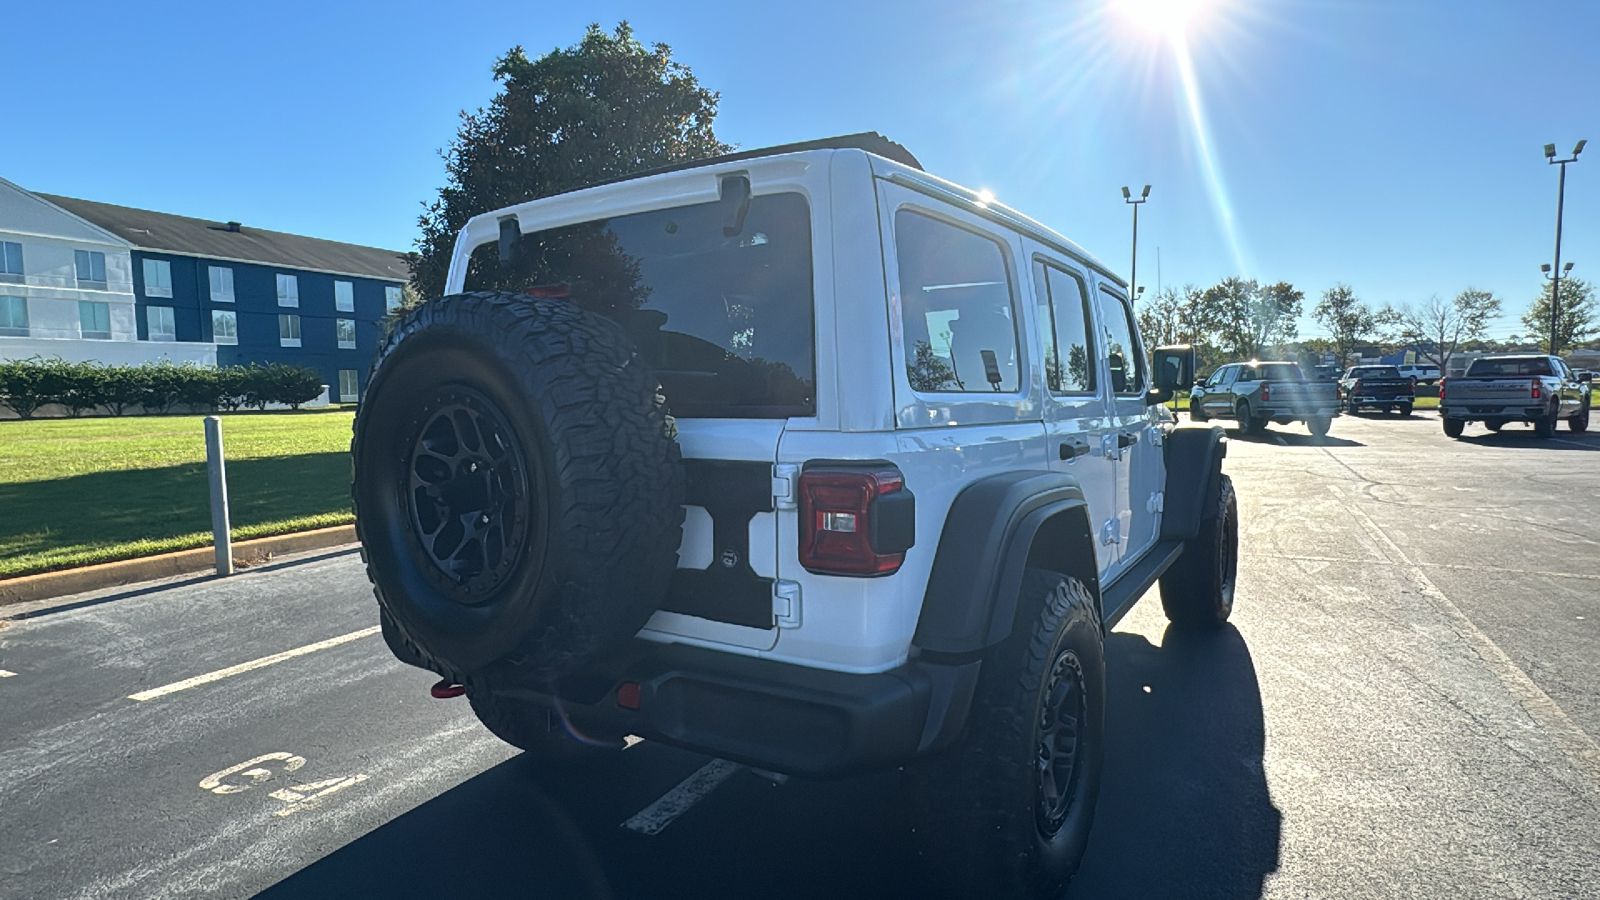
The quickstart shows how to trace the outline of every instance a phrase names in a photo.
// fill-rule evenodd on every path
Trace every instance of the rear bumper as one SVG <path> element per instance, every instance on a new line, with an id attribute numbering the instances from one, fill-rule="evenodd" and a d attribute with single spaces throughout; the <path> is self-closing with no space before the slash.
<path id="1" fill-rule="evenodd" d="M 1324 404 L 1289 407 L 1281 407 L 1267 406 L 1262 408 L 1262 415 L 1274 420 L 1286 420 L 1300 421 L 1316 418 L 1336 418 L 1340 413 L 1341 408 L 1336 401 L 1330 401 Z"/>
<path id="2" fill-rule="evenodd" d="M 681 645 L 645 646 L 603 693 L 584 704 L 562 699 L 562 711 L 576 722 L 632 734 L 782 773 L 813 776 L 835 776 L 893 765 L 952 743 L 965 721 L 981 663 L 939 665 L 914 660 L 887 672 L 864 674 L 841 673 Z M 639 684 L 639 710 L 627 710 L 616 704 L 617 687 L 626 682 Z"/>
<path id="3" fill-rule="evenodd" d="M 1346 404 L 1353 403 L 1360 405 L 1407 405 L 1414 404 L 1414 395 L 1391 395 L 1387 396 L 1373 395 L 1357 395 L 1346 398 Z"/>
<path id="4" fill-rule="evenodd" d="M 1503 406 L 1460 404 L 1440 407 L 1439 412 L 1442 418 L 1463 419 L 1471 421 L 1494 420 L 1534 420 L 1546 417 L 1550 414 L 1550 406 Z"/>

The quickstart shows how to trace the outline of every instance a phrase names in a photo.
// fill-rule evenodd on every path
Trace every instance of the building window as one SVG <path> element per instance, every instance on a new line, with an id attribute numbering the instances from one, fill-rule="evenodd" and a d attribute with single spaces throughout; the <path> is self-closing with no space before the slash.
<path id="1" fill-rule="evenodd" d="M 356 349 L 356 336 L 355 319 L 336 319 L 337 344 L 340 349 Z"/>
<path id="2" fill-rule="evenodd" d="M 400 307 L 402 300 L 402 287 L 391 285 L 385 287 L 386 311 L 392 311 Z"/>
<path id="3" fill-rule="evenodd" d="M 235 302 L 233 269 L 229 267 L 209 266 L 208 268 L 211 300 L 215 302 Z"/>
<path id="4" fill-rule="evenodd" d="M 212 342 L 218 344 L 238 344 L 236 313 L 230 310 L 213 310 L 211 314 L 212 322 Z"/>
<path id="5" fill-rule="evenodd" d="M 109 340 L 111 336 L 109 310 L 109 304 L 104 302 L 88 301 L 79 301 L 79 307 L 81 336 L 86 339 L 102 339 Z"/>
<path id="6" fill-rule="evenodd" d="M 334 284 L 336 311 L 354 312 L 353 287 L 353 282 L 335 280 Z"/>
<path id="7" fill-rule="evenodd" d="M 27 304 L 26 298 L 14 296 L 0 296 L 0 335 L 9 336 L 28 336 L 29 330 Z"/>
<path id="8" fill-rule="evenodd" d="M 17 242 L 0 242 L 0 275 L 20 276 L 24 275 L 23 264 L 22 245 Z"/>
<path id="9" fill-rule="evenodd" d="M 300 316 L 289 314 L 279 314 L 280 342 L 280 347 L 301 347 L 301 337 Z"/>
<path id="10" fill-rule="evenodd" d="M 144 283 L 144 293 L 146 297 L 155 297 L 172 298 L 171 264 L 167 260 L 145 259 L 143 263 Z"/>
<path id="11" fill-rule="evenodd" d="M 357 371 L 353 369 L 340 369 L 339 374 L 339 402 L 356 402 L 359 397 L 359 388 Z"/>
<path id="12" fill-rule="evenodd" d="M 148 306 L 147 311 L 148 341 L 176 341 L 176 335 L 173 307 L 157 306 Z"/>
<path id="13" fill-rule="evenodd" d="M 103 288 L 106 283 L 105 255 L 101 252 L 95 251 L 75 250 L 74 254 L 76 274 L 76 278 L 79 285 L 97 286 Z"/>
<path id="14" fill-rule="evenodd" d="M 297 276 L 292 275 L 278 274 L 276 278 L 277 284 L 277 297 L 278 305 L 282 307 L 299 307 L 298 286 Z"/>

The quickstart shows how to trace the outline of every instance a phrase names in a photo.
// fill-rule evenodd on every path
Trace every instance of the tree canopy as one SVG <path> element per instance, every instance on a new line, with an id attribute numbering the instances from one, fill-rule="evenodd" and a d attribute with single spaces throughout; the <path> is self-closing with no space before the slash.
<path id="1" fill-rule="evenodd" d="M 1570 349 L 1600 329 L 1597 323 L 1600 313 L 1596 308 L 1594 286 L 1585 280 L 1565 276 L 1560 281 L 1560 302 L 1558 312 L 1556 334 L 1558 349 Z M 1522 318 L 1522 322 L 1529 332 L 1529 337 L 1537 341 L 1538 346 L 1548 352 L 1551 328 L 1551 284 L 1547 282 Z"/>
<path id="2" fill-rule="evenodd" d="M 717 139 L 712 127 L 720 94 L 703 88 L 688 67 L 674 60 L 667 44 L 643 45 L 624 21 L 609 34 L 593 23 L 577 45 L 530 59 L 521 46 L 514 47 L 494 63 L 493 78 L 503 86 L 486 108 L 463 114 L 457 136 L 445 150 L 446 183 L 418 220 L 422 231 L 412 263 L 413 283 L 424 299 L 442 295 L 456 234 L 471 216 L 679 161 L 699 159 L 727 152 L 733 148 Z"/>

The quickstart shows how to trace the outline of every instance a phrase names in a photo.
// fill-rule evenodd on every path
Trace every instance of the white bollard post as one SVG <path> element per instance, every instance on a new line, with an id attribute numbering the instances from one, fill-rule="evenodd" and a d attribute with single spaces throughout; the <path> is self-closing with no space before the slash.
<path id="1" fill-rule="evenodd" d="M 219 576 L 233 575 L 233 566 L 226 477 L 220 417 L 214 415 L 205 417 L 204 424 L 207 455 L 207 468 L 210 491 L 210 506 L 214 537 L 216 571 Z"/>

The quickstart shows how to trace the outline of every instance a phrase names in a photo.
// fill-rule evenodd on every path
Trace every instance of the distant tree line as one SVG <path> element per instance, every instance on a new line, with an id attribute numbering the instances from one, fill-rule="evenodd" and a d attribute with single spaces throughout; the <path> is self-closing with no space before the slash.
<path id="1" fill-rule="evenodd" d="M 1488 329 L 1502 311 L 1502 300 L 1490 292 L 1469 287 L 1448 300 L 1436 295 L 1421 303 L 1376 307 L 1361 299 L 1349 285 L 1341 283 L 1325 290 L 1311 310 L 1311 316 L 1331 337 L 1297 341 L 1297 320 L 1303 312 L 1304 294 L 1285 281 L 1263 286 L 1252 280 L 1234 277 L 1204 289 L 1191 285 L 1167 289 L 1140 305 L 1139 319 L 1148 344 L 1189 343 L 1196 346 L 1203 370 L 1229 360 L 1265 357 L 1318 361 L 1331 355 L 1341 368 L 1351 362 L 1359 349 L 1374 346 L 1414 348 L 1419 357 L 1447 372 L 1452 358 L 1460 352 L 1513 347 L 1489 347 Z M 1567 277 L 1561 281 L 1557 339 L 1559 349 L 1572 349 L 1600 332 L 1600 312 L 1592 283 Z M 1528 337 L 1513 336 L 1510 344 L 1548 350 L 1551 317 L 1550 286 L 1547 282 L 1522 318 Z"/>
<path id="2" fill-rule="evenodd" d="M 0 404 L 24 419 L 31 419 L 41 407 L 56 403 L 74 417 L 102 409 L 117 417 L 137 410 L 146 414 L 164 414 L 179 406 L 205 411 L 250 408 L 262 409 L 273 402 L 295 408 L 318 397 L 324 388 L 319 371 L 295 365 L 273 363 L 215 368 L 166 362 L 112 366 L 91 362 L 37 358 L 0 362 Z"/>

